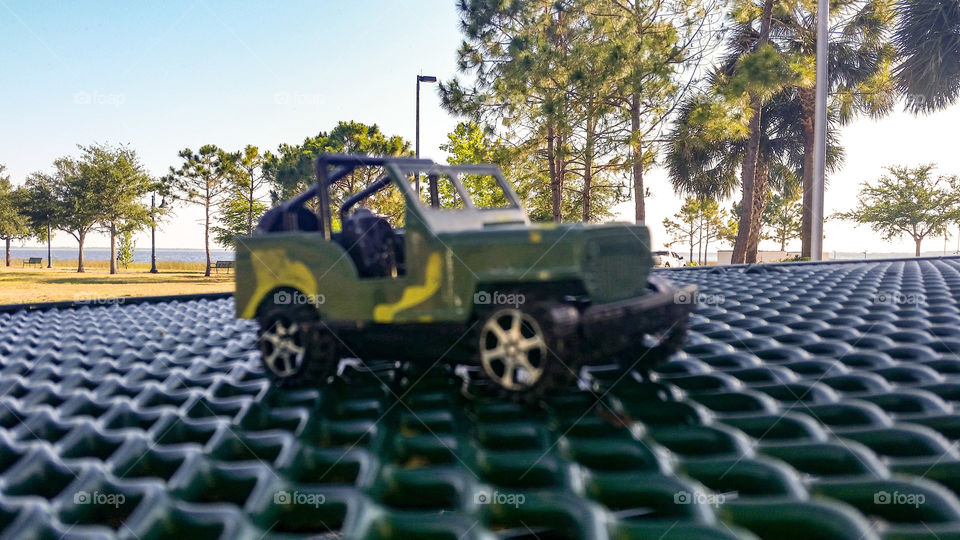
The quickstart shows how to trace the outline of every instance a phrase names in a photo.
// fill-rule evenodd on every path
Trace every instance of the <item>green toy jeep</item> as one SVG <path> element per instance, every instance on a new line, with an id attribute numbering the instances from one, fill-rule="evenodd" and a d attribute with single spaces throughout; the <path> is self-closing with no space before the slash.
<path id="1" fill-rule="evenodd" d="M 583 363 L 625 362 L 628 367 L 647 368 L 668 357 L 682 340 L 696 287 L 676 288 L 665 280 L 650 276 L 652 261 L 648 229 L 632 224 L 531 224 L 515 192 L 496 166 L 443 166 L 427 160 L 325 154 L 316 161 L 317 183 L 304 193 L 266 212 L 253 235 L 237 241 L 235 306 L 239 317 L 259 320 L 259 344 L 266 373 L 279 385 L 320 384 L 336 372 L 340 358 L 381 359 L 416 363 L 426 368 L 439 362 L 473 365 L 501 391 L 522 398 L 535 397 L 575 376 Z M 381 175 L 334 209 L 331 190 L 341 190 L 372 170 Z"/>

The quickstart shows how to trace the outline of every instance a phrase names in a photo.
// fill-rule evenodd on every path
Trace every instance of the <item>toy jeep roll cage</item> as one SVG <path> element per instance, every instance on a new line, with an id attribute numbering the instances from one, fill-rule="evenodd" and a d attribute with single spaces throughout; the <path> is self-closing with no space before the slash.
<path id="1" fill-rule="evenodd" d="M 330 188 L 360 167 L 384 167 L 384 174 L 360 191 L 347 198 L 338 211 L 341 223 L 345 223 L 352 207 L 394 183 L 412 201 L 421 203 L 421 210 L 440 210 L 440 197 L 437 179 L 442 176 L 449 181 L 454 192 L 463 202 L 464 207 L 453 214 L 442 212 L 426 212 L 421 216 L 436 231 L 453 230 L 497 224 L 530 224 L 529 220 L 523 211 L 518 197 L 497 167 L 488 165 L 465 165 L 447 166 L 436 164 L 432 160 L 400 157 L 380 157 L 357 155 L 322 154 L 316 161 L 315 169 L 317 181 L 306 191 L 268 211 L 260 223 L 260 232 L 301 231 L 319 231 L 326 240 L 332 240 L 332 214 Z M 478 207 L 460 178 L 461 175 L 480 175 L 495 178 L 507 203 L 506 207 L 494 208 Z M 429 205 L 424 204 L 419 195 L 401 180 L 412 175 L 423 176 L 428 180 Z M 318 201 L 316 214 L 305 205 L 315 197 Z"/>

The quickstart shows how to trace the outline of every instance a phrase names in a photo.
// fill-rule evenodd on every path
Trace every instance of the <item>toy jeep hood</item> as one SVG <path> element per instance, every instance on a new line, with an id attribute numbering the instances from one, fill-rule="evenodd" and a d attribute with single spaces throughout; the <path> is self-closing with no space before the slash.
<path id="1" fill-rule="evenodd" d="M 451 233 L 442 233 L 437 235 L 451 252 L 454 268 L 461 266 L 472 271 L 477 281 L 485 283 L 582 282 L 583 290 L 595 304 L 644 295 L 652 262 L 649 249 L 649 233 L 646 227 L 623 223 L 589 225 L 578 224 L 540 224 L 523 227 L 507 226 Z M 493 266 L 490 261 L 501 261 Z"/>

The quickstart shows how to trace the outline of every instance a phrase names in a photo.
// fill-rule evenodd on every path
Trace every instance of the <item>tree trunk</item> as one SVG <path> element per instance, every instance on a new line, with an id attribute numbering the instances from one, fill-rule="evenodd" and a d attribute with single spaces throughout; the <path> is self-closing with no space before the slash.
<path id="1" fill-rule="evenodd" d="M 759 243 L 762 226 L 762 216 L 765 208 L 767 191 L 769 180 L 769 164 L 764 161 L 759 161 L 756 170 L 754 187 L 753 210 L 751 218 L 750 233 L 748 238 L 745 259 L 745 263 L 756 263 L 757 261 Z"/>
<path id="2" fill-rule="evenodd" d="M 705 267 L 707 263 L 707 253 L 710 249 L 710 223 L 711 222 L 707 221 L 707 232 L 703 238 L 703 263 Z"/>
<path id="3" fill-rule="evenodd" d="M 78 273 L 85 273 L 84 264 L 84 248 L 85 232 L 78 232 L 77 238 L 78 238 L 79 249 L 78 254 Z"/>
<path id="4" fill-rule="evenodd" d="M 111 222 L 110 227 L 110 274 L 116 274 L 118 270 L 117 265 L 116 237 L 116 228 L 115 223 Z"/>
<path id="5" fill-rule="evenodd" d="M 252 235 L 253 228 L 252 227 L 253 210 L 254 202 L 254 192 L 253 173 L 251 169 L 250 174 L 250 183 L 248 205 L 248 219 L 247 236 Z"/>
<path id="6" fill-rule="evenodd" d="M 48 258 L 48 263 L 47 268 L 52 268 L 52 259 L 51 236 L 51 228 L 48 222 L 47 227 L 47 233 L 48 255 L 47 260 Z"/>
<path id="7" fill-rule="evenodd" d="M 205 277 L 209 277 L 211 274 L 211 261 L 209 241 L 210 211 L 210 205 L 209 188 L 207 191 L 208 195 L 205 201 L 205 248 L 206 258 Z"/>
<path id="8" fill-rule="evenodd" d="M 804 141 L 804 149 L 802 171 L 802 206 L 801 229 L 801 257 L 812 257 L 812 206 L 814 162 L 815 128 L 815 88 L 799 88 L 799 94 L 801 105 L 801 119 Z"/>
<path id="9" fill-rule="evenodd" d="M 5 262 L 7 267 L 11 267 L 11 240 L 9 236 L 5 238 Z"/>
<path id="10" fill-rule="evenodd" d="M 582 221 L 588 223 L 591 217 L 590 205 L 591 199 L 591 194 L 592 172 L 595 131 L 595 121 L 592 116 L 587 119 L 584 155 L 583 196 Z"/>
<path id="11" fill-rule="evenodd" d="M 548 130 L 547 139 L 547 149 L 549 165 L 549 171 L 551 191 L 551 204 L 553 217 L 553 221 L 558 223 L 562 220 L 561 203 L 561 188 L 556 158 L 556 134 L 553 125 L 549 124 L 547 130 Z"/>
<path id="12" fill-rule="evenodd" d="M 633 183 L 635 202 L 635 222 L 642 225 L 645 221 L 645 193 L 643 173 L 643 160 L 642 143 L 639 138 L 640 124 L 640 109 L 639 96 L 635 93 L 631 98 L 631 137 L 633 142 L 632 155 Z"/>
<path id="13" fill-rule="evenodd" d="M 741 177 L 742 187 L 741 215 L 739 222 L 739 227 L 732 255 L 732 264 L 738 264 L 745 262 L 748 243 L 751 231 L 753 209 L 755 172 L 757 164 L 761 134 L 761 124 L 762 102 L 757 96 L 751 96 L 751 109 L 753 113 L 749 125 L 750 133 L 744 158 Z M 772 16 L 773 0 L 766 0 L 764 4 L 760 32 L 757 43 L 757 49 L 768 43 Z"/>
<path id="14" fill-rule="evenodd" d="M 922 238 L 915 238 L 915 245 L 916 247 L 915 254 L 918 258 L 919 257 L 921 253 L 921 246 Z"/>
<path id="15" fill-rule="evenodd" d="M 704 224 L 702 208 L 703 204 L 701 201 L 701 210 L 699 216 L 699 225 L 698 246 L 697 261 L 698 265 L 702 263 L 703 253 Z"/>

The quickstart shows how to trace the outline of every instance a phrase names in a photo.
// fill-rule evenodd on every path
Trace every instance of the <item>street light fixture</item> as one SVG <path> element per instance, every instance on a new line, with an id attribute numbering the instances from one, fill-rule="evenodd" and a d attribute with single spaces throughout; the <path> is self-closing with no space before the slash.
<path id="1" fill-rule="evenodd" d="M 420 83 L 435 83 L 438 79 L 434 76 L 417 75 L 416 92 L 416 124 L 415 147 L 415 155 L 418 159 L 420 155 L 419 135 L 420 127 Z M 419 197 L 419 174 L 417 174 L 415 178 L 415 188 Z"/>

